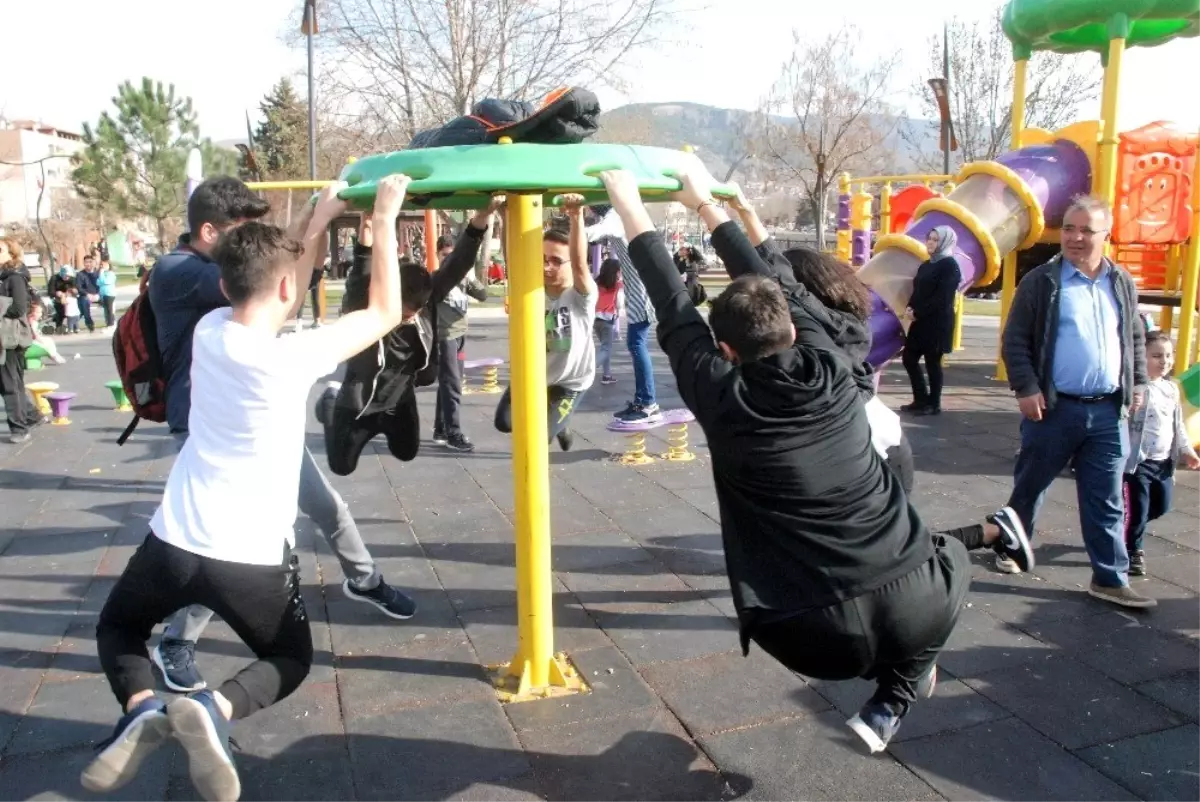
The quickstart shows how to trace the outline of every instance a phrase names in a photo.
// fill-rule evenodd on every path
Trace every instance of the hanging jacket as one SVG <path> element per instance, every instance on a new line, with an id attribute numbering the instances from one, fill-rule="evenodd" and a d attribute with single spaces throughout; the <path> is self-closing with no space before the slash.
<path id="1" fill-rule="evenodd" d="M 459 117 L 437 128 L 419 132 L 411 139 L 408 149 L 497 143 L 501 137 L 510 137 L 514 143 L 573 144 L 581 142 L 599 129 L 600 104 L 594 93 L 581 88 L 564 87 L 549 93 L 540 105 L 514 100 L 484 99 L 473 106 L 469 115 Z"/>
<path id="2" fill-rule="evenodd" d="M 468 224 L 440 269 L 432 274 L 432 293 L 427 303 L 413 319 L 398 326 L 374 345 L 347 360 L 345 375 L 334 406 L 353 411 L 357 417 L 394 410 L 406 393 L 435 382 L 437 373 L 438 325 L 437 307 L 474 267 L 476 255 L 486 233 Z M 353 265 L 347 278 L 342 308 L 343 314 L 366 308 L 368 304 L 372 248 L 356 244 Z"/>

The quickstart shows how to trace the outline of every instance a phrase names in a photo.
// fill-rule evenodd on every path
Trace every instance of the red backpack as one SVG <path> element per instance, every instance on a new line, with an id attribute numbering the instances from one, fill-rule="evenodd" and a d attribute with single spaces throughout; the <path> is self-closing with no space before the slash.
<path id="1" fill-rule="evenodd" d="M 156 319 L 150 303 L 148 290 L 145 285 L 119 321 L 113 339 L 113 349 L 117 370 L 127 397 L 134 409 L 135 417 L 116 441 L 122 446 L 143 418 L 157 423 L 166 421 L 166 396 L 167 378 L 162 369 L 162 362 L 157 339 Z"/>

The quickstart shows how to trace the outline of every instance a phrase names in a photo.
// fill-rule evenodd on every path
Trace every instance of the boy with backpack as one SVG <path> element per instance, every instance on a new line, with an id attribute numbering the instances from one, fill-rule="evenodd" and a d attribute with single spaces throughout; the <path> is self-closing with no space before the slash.
<path id="1" fill-rule="evenodd" d="M 877 691 L 848 724 L 873 752 L 884 750 L 915 700 L 933 694 L 937 656 L 955 627 L 969 583 L 971 564 L 962 542 L 929 533 L 872 444 L 870 428 L 850 360 L 814 315 L 809 291 L 788 272 L 730 266 L 730 273 L 753 272 L 737 278 L 713 301 L 708 323 L 697 311 L 642 202 L 633 176 L 617 170 L 600 174 L 630 240 L 629 254 L 656 308 L 659 342 L 668 356 L 681 395 L 708 437 L 721 516 L 722 538 L 744 653 L 752 641 L 796 673 L 823 679 L 875 678 Z M 717 209 L 702 175 L 677 198 L 701 215 Z M 729 258 L 759 259 L 743 233 L 730 231 L 739 241 Z"/>
<path id="2" fill-rule="evenodd" d="M 213 253 L 221 237 L 248 221 L 258 220 L 270 207 L 235 177 L 214 177 L 201 182 L 188 200 L 189 233 L 181 237 L 179 247 L 162 257 L 149 273 L 148 293 L 142 293 L 119 322 L 114 341 L 117 362 L 127 394 L 140 417 L 167 422 L 180 448 L 188 438 L 190 426 L 193 331 L 206 313 L 229 305 Z M 415 613 L 415 604 L 409 597 L 386 583 L 366 547 L 348 507 L 330 483 L 307 448 L 301 443 L 301 467 L 298 500 L 300 511 L 313 520 L 326 537 L 346 576 L 342 590 L 350 600 L 373 605 L 390 618 L 407 619 Z M 169 688 L 182 693 L 206 687 L 195 663 L 195 646 L 213 612 L 201 605 L 179 611 L 169 622 L 152 656 Z M 127 437 L 137 418 L 122 437 Z"/>
<path id="3" fill-rule="evenodd" d="M 305 214 L 303 242 L 292 240 L 279 228 L 251 220 L 224 233 L 212 256 L 220 271 L 219 285 L 232 304 L 206 313 L 194 327 L 192 373 L 194 385 L 188 437 L 172 469 L 146 539 L 129 562 L 103 607 L 97 628 L 97 655 L 123 711 L 111 737 L 81 776 L 85 788 L 107 794 L 134 778 L 141 763 L 170 735 L 185 749 L 192 781 L 205 800 L 236 800 L 242 790 L 229 745 L 229 725 L 291 695 L 309 672 L 313 652 L 310 629 L 300 591 L 293 529 L 302 462 L 307 392 L 313 383 L 393 328 L 403 315 L 393 231 L 409 179 L 402 175 L 381 180 L 374 209 L 382 246 L 376 256 L 376 279 L 366 308 L 343 316 L 333 325 L 283 338 L 277 336 L 300 302 L 313 269 L 313 254 L 329 223 L 346 208 L 336 195 L 345 184 L 333 184 L 322 192 L 315 210 Z M 155 624 L 173 611 L 197 603 L 218 611 L 258 658 L 221 686 L 164 702 L 155 696 L 151 663 L 145 645 Z"/>

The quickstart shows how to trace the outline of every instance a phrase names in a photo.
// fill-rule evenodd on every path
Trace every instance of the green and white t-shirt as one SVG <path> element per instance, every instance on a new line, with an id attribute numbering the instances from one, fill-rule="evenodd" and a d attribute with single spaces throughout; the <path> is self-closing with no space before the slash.
<path id="1" fill-rule="evenodd" d="M 577 391 L 585 390 L 593 384 L 595 371 L 595 349 L 592 334 L 599 294 L 581 295 L 574 287 L 566 289 L 558 298 L 546 297 L 547 384 Z"/>

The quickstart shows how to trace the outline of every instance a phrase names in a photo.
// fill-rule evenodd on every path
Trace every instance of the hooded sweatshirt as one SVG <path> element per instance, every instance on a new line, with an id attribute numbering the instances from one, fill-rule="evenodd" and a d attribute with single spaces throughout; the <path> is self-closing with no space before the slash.
<path id="1" fill-rule="evenodd" d="M 856 375 L 859 370 L 827 332 L 822 305 L 788 271 L 775 271 L 759 258 L 741 231 L 734 225 L 722 233 L 730 247 L 723 257 L 732 274 L 756 273 L 776 278 L 787 297 L 797 337 L 794 347 L 756 361 L 736 365 L 724 359 L 706 322 L 695 308 L 658 233 L 646 232 L 630 243 L 630 255 L 654 305 L 659 320 L 658 336 L 676 377 L 679 393 L 704 431 L 711 453 L 727 569 L 745 651 L 758 623 L 827 606 L 868 593 L 913 570 L 934 556 L 932 537 L 871 444 L 871 433 Z"/>

